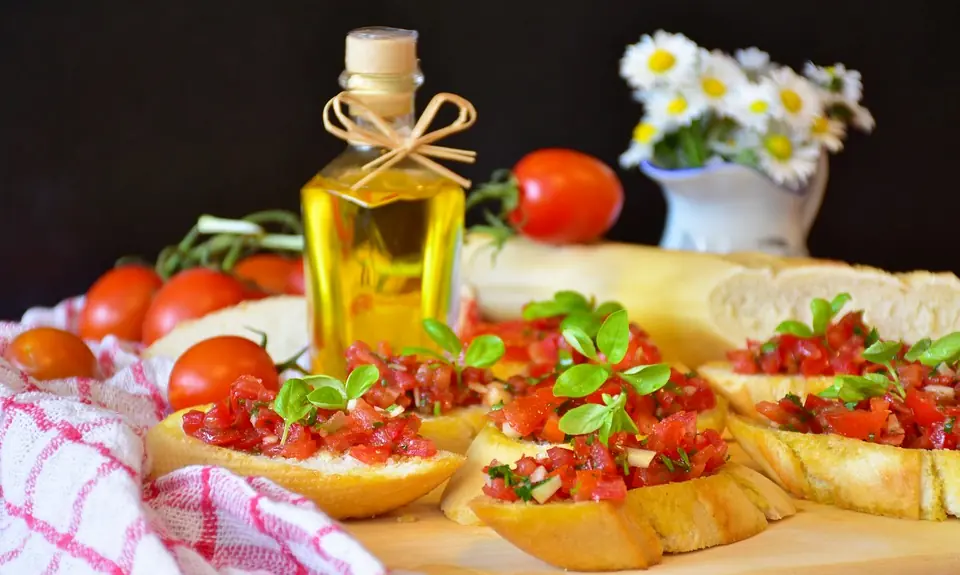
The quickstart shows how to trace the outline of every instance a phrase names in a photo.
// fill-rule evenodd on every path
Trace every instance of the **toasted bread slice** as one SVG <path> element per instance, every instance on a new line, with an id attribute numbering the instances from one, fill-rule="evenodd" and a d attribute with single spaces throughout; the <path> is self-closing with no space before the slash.
<path id="1" fill-rule="evenodd" d="M 464 460 L 463 456 L 443 451 L 430 458 L 407 457 L 389 461 L 382 465 L 367 465 L 347 456 L 335 456 L 320 452 L 305 460 L 282 459 L 250 454 L 207 444 L 185 434 L 182 429 L 182 416 L 187 410 L 182 410 L 171 415 L 149 430 L 146 437 L 146 447 L 152 462 L 149 478 L 155 478 L 180 468 L 192 465 L 213 465 L 223 467 L 240 475 L 266 477 L 281 486 L 305 496 L 331 517 L 337 519 L 373 517 L 406 505 L 428 493 L 451 476 Z"/>
<path id="2" fill-rule="evenodd" d="M 434 441 L 438 449 L 460 454 L 466 453 L 474 439 L 487 422 L 486 415 L 488 408 L 480 405 L 454 409 L 442 416 L 421 416 L 422 422 L 419 432 L 421 435 Z"/>
<path id="3" fill-rule="evenodd" d="M 730 406 L 735 412 L 750 418 L 765 421 L 756 411 L 755 404 L 761 401 L 777 402 L 788 394 L 793 394 L 802 398 L 809 394 L 816 394 L 831 386 L 834 381 L 834 376 L 823 376 L 807 377 L 799 375 L 745 375 L 734 372 L 729 362 L 711 362 L 699 367 L 697 372 L 709 382 L 717 394 L 726 398 Z"/>
<path id="4" fill-rule="evenodd" d="M 471 500 L 470 507 L 482 521 L 516 546 L 546 562 L 562 568 L 586 570 L 641 568 L 660 561 L 657 553 L 677 553 L 693 551 L 744 540 L 766 529 L 769 518 L 781 518 L 796 512 L 787 496 L 768 480 L 735 464 L 728 464 L 716 474 L 687 481 L 629 490 L 623 504 L 557 502 L 544 504 L 499 502 L 484 496 Z M 633 545 L 624 547 L 621 540 L 626 532 L 633 533 Z M 575 531 L 579 538 L 588 537 L 589 542 L 579 541 L 570 535 Z M 765 493 L 773 493 L 772 501 L 767 499 Z M 617 565 L 606 564 L 613 559 Z"/>
<path id="5" fill-rule="evenodd" d="M 831 434 L 807 434 L 780 430 L 731 414 L 728 420 L 728 428 L 744 450 L 768 475 L 794 496 L 861 512 L 899 518 L 941 520 L 949 516 L 960 517 L 960 452 L 949 450 L 931 450 L 909 449 L 871 443 Z"/>

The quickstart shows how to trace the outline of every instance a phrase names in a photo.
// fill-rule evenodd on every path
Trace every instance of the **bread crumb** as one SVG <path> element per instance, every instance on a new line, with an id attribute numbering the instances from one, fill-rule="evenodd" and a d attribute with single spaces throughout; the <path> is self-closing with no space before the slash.
<path id="1" fill-rule="evenodd" d="M 404 514 L 397 517 L 396 520 L 399 523 L 410 523 L 419 521 L 419 518 L 414 515 L 410 514 Z"/>

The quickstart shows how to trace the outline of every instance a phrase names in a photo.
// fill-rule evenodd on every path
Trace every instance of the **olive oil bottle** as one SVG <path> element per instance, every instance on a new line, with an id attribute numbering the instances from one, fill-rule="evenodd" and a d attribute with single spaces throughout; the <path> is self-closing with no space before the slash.
<path id="1" fill-rule="evenodd" d="M 348 141 L 347 149 L 304 186 L 301 193 L 305 231 L 312 371 L 341 377 L 345 375 L 344 349 L 359 339 L 375 348 L 379 341 L 387 341 L 395 352 L 406 346 L 432 347 L 421 326 L 422 318 L 433 318 L 452 325 L 458 314 L 458 264 L 464 224 L 464 190 L 456 183 L 407 158 L 372 175 L 361 168 L 385 152 L 381 147 Z M 344 90 L 400 134 L 411 132 L 414 121 L 414 92 L 423 82 L 416 56 L 417 32 L 390 28 L 365 28 L 351 31 L 346 40 L 346 69 L 339 79 Z M 369 120 L 350 110 L 350 119 L 360 126 L 369 126 Z M 360 188 L 354 185 L 366 178 Z"/>

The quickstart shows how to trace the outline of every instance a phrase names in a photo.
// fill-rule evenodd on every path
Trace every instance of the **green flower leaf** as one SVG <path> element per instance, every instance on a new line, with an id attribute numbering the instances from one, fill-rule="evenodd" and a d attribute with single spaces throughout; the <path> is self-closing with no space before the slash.
<path id="1" fill-rule="evenodd" d="M 648 395 L 653 393 L 664 387 L 669 381 L 672 372 L 669 365 L 661 363 L 652 365 L 641 366 L 637 366 L 618 374 L 620 378 L 629 383 L 636 391 L 639 395 Z"/>
<path id="2" fill-rule="evenodd" d="M 900 342 L 892 341 L 877 341 L 862 352 L 863 358 L 874 363 L 881 364 L 885 364 L 893 360 L 897 355 L 901 348 Z"/>
<path id="3" fill-rule="evenodd" d="M 431 318 L 427 318 L 422 321 L 424 329 L 430 338 L 442 349 L 454 355 L 458 355 L 462 350 L 463 345 L 461 341 L 450 327 L 441 322 Z"/>
<path id="4" fill-rule="evenodd" d="M 606 406 L 595 404 L 585 404 L 574 408 L 569 411 L 561 417 L 558 423 L 559 429 L 566 434 L 571 435 L 582 435 L 594 432 L 601 428 L 605 423 L 611 421 L 611 412 Z"/>
<path id="5" fill-rule="evenodd" d="M 381 375 L 378 368 L 374 365 L 367 364 L 356 367 L 348 376 L 345 385 L 346 395 L 348 399 L 357 399 L 361 397 L 380 379 Z"/>
<path id="6" fill-rule="evenodd" d="M 595 392 L 606 382 L 610 375 L 606 367 L 594 364 L 578 364 L 569 368 L 558 376 L 553 389 L 554 394 L 559 397 L 585 397 Z"/>
<path id="7" fill-rule="evenodd" d="M 497 335 L 484 334 L 473 339 L 469 345 L 463 362 L 466 366 L 478 368 L 487 368 L 495 364 L 502 358 L 506 351 L 504 342 Z"/>
<path id="8" fill-rule="evenodd" d="M 293 378 L 286 381 L 275 396 L 273 410 L 284 419 L 284 429 L 281 439 L 281 443 L 285 442 L 291 425 L 307 416 L 311 409 L 311 405 L 307 400 L 307 396 L 310 391 L 310 387 L 303 379 Z"/>
<path id="9" fill-rule="evenodd" d="M 567 342 L 576 350 L 583 355 L 591 359 L 597 359 L 597 354 L 596 349 L 592 340 L 586 333 L 579 329 L 575 328 L 570 328 L 562 331 L 562 335 Z"/>
<path id="10" fill-rule="evenodd" d="M 931 367 L 937 366 L 941 363 L 953 364 L 960 356 L 960 332 L 953 332 L 942 337 L 931 343 L 929 348 L 922 352 L 918 359 L 924 365 Z"/>
<path id="11" fill-rule="evenodd" d="M 921 356 L 925 352 L 930 348 L 932 342 L 930 338 L 925 338 L 918 341 L 910 347 L 904 356 L 904 359 L 911 362 L 917 361 Z"/>
<path id="12" fill-rule="evenodd" d="M 308 377 L 308 382 L 312 387 L 307 396 L 309 403 L 321 409 L 336 410 L 345 410 L 348 400 L 347 390 L 344 383 L 337 379 L 326 375 Z"/>
<path id="13" fill-rule="evenodd" d="M 800 337 L 810 337 L 814 335 L 813 329 L 801 322 L 793 320 L 787 320 L 780 323 L 774 330 L 778 333 L 784 333 L 794 335 Z"/>
<path id="14" fill-rule="evenodd" d="M 597 336 L 597 346 L 606 358 L 607 362 L 614 364 L 620 363 L 624 358 L 628 349 L 630 332 L 629 327 L 629 321 L 625 310 L 618 310 L 607 316 L 600 329 Z"/>

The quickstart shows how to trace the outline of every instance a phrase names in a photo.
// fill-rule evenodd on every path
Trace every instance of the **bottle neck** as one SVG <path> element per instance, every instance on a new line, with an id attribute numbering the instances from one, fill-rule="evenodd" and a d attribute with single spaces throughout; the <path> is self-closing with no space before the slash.
<path id="1" fill-rule="evenodd" d="M 395 75 L 387 74 L 368 74 L 345 72 L 340 77 L 341 87 L 370 110 L 384 120 L 392 129 L 401 134 L 409 134 L 412 130 L 415 120 L 415 95 L 417 88 L 423 83 L 423 76 L 418 69 L 412 74 Z M 356 123 L 361 127 L 377 131 L 375 125 L 356 110 L 351 108 L 347 112 Z M 352 143 L 351 147 L 365 147 Z"/>

